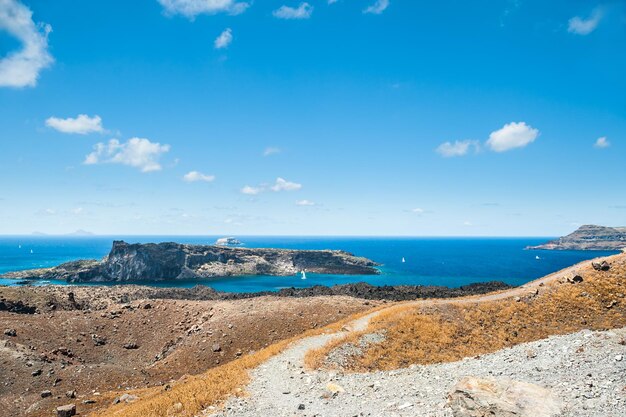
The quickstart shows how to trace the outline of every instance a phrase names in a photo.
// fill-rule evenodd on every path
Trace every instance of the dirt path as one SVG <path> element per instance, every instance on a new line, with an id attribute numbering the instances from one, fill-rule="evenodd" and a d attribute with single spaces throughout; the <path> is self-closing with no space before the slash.
<path id="1" fill-rule="evenodd" d="M 335 408 L 333 398 L 343 395 L 343 376 L 334 372 L 317 371 L 307 372 L 304 367 L 304 358 L 307 352 L 321 347 L 332 340 L 346 336 L 346 330 L 335 333 L 310 337 L 299 341 L 280 354 L 270 359 L 251 373 L 251 382 L 246 390 L 250 397 L 244 398 L 231 398 L 221 411 L 206 410 L 205 414 L 215 417 L 230 416 L 258 416 L 262 415 L 283 416 L 319 416 L 344 415 Z M 572 274 L 583 267 L 589 265 L 591 261 L 585 261 L 519 287 L 499 293 L 457 299 L 435 300 L 424 300 L 402 303 L 402 307 L 454 304 L 463 304 L 478 303 L 522 296 L 535 292 L 543 286 L 558 278 Z M 399 304 L 366 315 L 348 324 L 347 332 L 355 332 L 365 330 L 370 320 L 385 311 Z M 374 390 L 375 384 L 385 380 L 385 375 L 394 376 L 393 372 L 388 373 L 380 372 L 359 376 L 355 378 L 369 377 L 367 386 Z M 395 412 L 385 411 L 385 415 L 404 415 L 403 410 L 413 408 L 413 402 L 398 403 L 390 406 Z M 379 415 L 354 412 L 360 408 L 355 404 L 352 409 L 345 410 L 348 416 L 365 415 Z M 397 391 L 396 396 L 391 398 L 397 400 L 403 397 L 402 391 Z M 352 395 L 351 401 L 359 402 L 359 393 Z M 365 404 L 373 399 L 371 395 L 360 402 Z M 449 415 L 444 412 L 435 415 Z M 362 395 L 363 386 L 359 389 Z M 414 411 L 408 415 L 416 415 Z M 333 396 L 332 391 L 337 391 Z"/>

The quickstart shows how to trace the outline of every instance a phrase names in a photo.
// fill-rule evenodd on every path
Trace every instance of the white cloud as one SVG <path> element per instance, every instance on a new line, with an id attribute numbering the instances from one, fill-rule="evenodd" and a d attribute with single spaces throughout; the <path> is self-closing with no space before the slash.
<path id="1" fill-rule="evenodd" d="M 211 182 L 215 180 L 215 176 L 213 175 L 206 175 L 201 173 L 197 171 L 190 171 L 190 172 L 186 174 L 183 176 L 183 180 L 187 182 Z"/>
<path id="2" fill-rule="evenodd" d="M 493 151 L 498 152 L 502 152 L 517 148 L 524 147 L 533 142 L 539 136 L 539 131 L 535 129 L 523 122 L 517 123 L 513 122 L 502 126 L 504 127 L 491 133 L 486 143 L 487 146 Z"/>
<path id="3" fill-rule="evenodd" d="M 285 191 L 296 191 L 301 189 L 302 185 L 297 183 L 291 182 L 279 177 L 276 181 L 274 185 L 270 187 L 272 191 L 276 192 Z"/>
<path id="4" fill-rule="evenodd" d="M 35 87 L 41 70 L 51 65 L 54 60 L 48 51 L 48 34 L 53 30 L 49 24 L 36 23 L 32 19 L 32 11 L 26 6 L 16 0 L 0 0 L 0 31 L 5 31 L 22 42 L 22 48 L 0 59 L 0 87 Z"/>
<path id="5" fill-rule="evenodd" d="M 469 221 L 465 221 L 463 224 L 464 226 L 469 227 L 473 226 L 473 223 Z"/>
<path id="6" fill-rule="evenodd" d="M 416 214 L 419 214 L 420 215 L 424 213 L 425 212 L 424 209 L 420 208 L 414 208 L 410 211 Z"/>
<path id="7" fill-rule="evenodd" d="M 472 147 L 478 150 L 478 142 L 473 140 L 462 140 L 464 141 L 447 142 L 443 143 L 436 148 L 436 152 L 440 154 L 445 157 L 454 157 L 466 155 Z"/>
<path id="8" fill-rule="evenodd" d="M 254 187 L 246 185 L 241 189 L 241 193 L 248 195 L 256 195 L 262 192 L 264 188 L 260 187 Z"/>
<path id="9" fill-rule="evenodd" d="M 161 170 L 162 168 L 158 161 L 161 155 L 170 151 L 170 146 L 151 142 L 147 139 L 141 138 L 131 138 L 125 143 L 121 143 L 116 139 L 112 139 L 107 143 L 99 143 L 94 146 L 94 151 L 86 156 L 84 163 L 88 165 L 103 163 L 121 164 L 137 168 L 144 172 L 148 172 Z"/>
<path id="10" fill-rule="evenodd" d="M 60 132 L 72 134 L 86 134 L 96 132 L 102 133 L 104 130 L 102 124 L 102 119 L 97 115 L 93 117 L 84 114 L 80 114 L 75 118 L 69 118 L 63 119 L 55 117 L 51 117 L 46 120 L 46 125 Z"/>
<path id="11" fill-rule="evenodd" d="M 296 205 L 299 206 L 314 206 L 317 204 L 314 202 L 309 200 L 303 199 L 305 200 L 300 200 L 296 201 Z"/>
<path id="12" fill-rule="evenodd" d="M 216 49 L 220 49 L 227 48 L 231 43 L 233 39 L 232 32 L 231 28 L 227 28 L 215 39 L 214 44 L 214 45 Z"/>
<path id="13" fill-rule="evenodd" d="M 194 19 L 198 15 L 203 14 L 207 14 L 211 15 L 219 13 L 228 13 L 232 15 L 236 15 L 244 12 L 251 4 L 247 2 L 238 2 L 235 0 L 157 0 L 163 7 L 166 14 L 171 15 L 180 14 L 190 19 Z"/>
<path id="14" fill-rule="evenodd" d="M 302 2 L 297 8 L 290 7 L 284 5 L 279 8 L 273 12 L 273 16 L 277 18 L 284 19 L 306 19 L 310 18 L 313 11 L 313 6 L 306 2 Z"/>
<path id="15" fill-rule="evenodd" d="M 363 10 L 363 13 L 370 14 L 380 14 L 386 10 L 390 4 L 390 0 L 376 0 L 374 3 Z"/>
<path id="16" fill-rule="evenodd" d="M 265 149 L 263 153 L 263 156 L 268 156 L 279 153 L 282 151 L 278 148 L 273 147 L 269 147 Z"/>
<path id="17" fill-rule="evenodd" d="M 603 17 L 602 9 L 596 7 L 593 11 L 591 15 L 586 19 L 576 16 L 572 18 L 568 21 L 568 32 L 580 35 L 587 35 L 594 31 Z"/>
<path id="18" fill-rule="evenodd" d="M 84 213 L 84 209 L 81 207 L 77 207 L 75 208 L 70 210 L 71 213 L 75 215 L 80 215 Z"/>
<path id="19" fill-rule="evenodd" d="M 601 137 L 597 139 L 594 145 L 597 148 L 607 148 L 611 145 L 609 141 L 608 141 L 606 137 Z"/>
<path id="20" fill-rule="evenodd" d="M 285 191 L 296 191 L 302 188 L 301 184 L 288 181 L 280 177 L 278 177 L 273 185 L 266 184 L 262 184 L 256 187 L 251 186 L 247 185 L 243 187 L 240 191 L 244 194 L 251 195 L 256 195 L 268 191 L 278 192 Z"/>

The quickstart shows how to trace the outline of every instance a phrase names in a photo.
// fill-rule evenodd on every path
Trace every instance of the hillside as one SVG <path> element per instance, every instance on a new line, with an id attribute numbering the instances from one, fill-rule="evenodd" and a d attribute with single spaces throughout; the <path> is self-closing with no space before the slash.
<path id="1" fill-rule="evenodd" d="M 593 225 L 582 225 L 579 229 L 568 235 L 541 245 L 529 247 L 528 249 L 557 250 L 601 250 L 606 251 L 626 249 L 626 227 L 609 227 Z"/>
<path id="2" fill-rule="evenodd" d="M 626 326 L 626 254 L 619 254 L 598 262 L 584 262 L 512 290 L 455 300 L 427 300 L 393 304 L 329 327 L 324 331 L 309 332 L 288 343 L 281 343 L 173 385 L 171 391 L 138 392 L 142 399 L 132 404 L 119 404 L 96 415 L 101 416 L 179 416 L 212 415 L 220 416 L 293 415 L 417 415 L 456 416 L 485 415 L 453 413 L 447 395 L 469 371 L 484 378 L 494 378 L 507 389 L 518 380 L 533 382 L 531 388 L 554 399 L 553 403 L 544 401 L 544 396 L 534 397 L 534 405 L 548 404 L 571 411 L 566 415 L 603 417 L 623 415 L 626 410 L 618 399 L 618 393 L 626 383 L 624 360 L 625 331 L 605 332 Z M 520 414 L 546 417 L 550 414 Z M 223 408 L 218 405 L 231 395 Z M 592 334 L 587 329 L 605 331 Z M 347 371 L 364 372 L 356 376 Z M 514 350 L 502 349 L 515 346 Z"/>

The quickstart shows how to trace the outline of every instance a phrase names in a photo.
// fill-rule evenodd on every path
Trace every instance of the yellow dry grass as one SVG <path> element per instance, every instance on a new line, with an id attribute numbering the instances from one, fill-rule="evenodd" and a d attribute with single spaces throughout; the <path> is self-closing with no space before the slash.
<path id="1" fill-rule="evenodd" d="M 111 401 L 116 397 L 125 393 L 133 394 L 139 396 L 140 400 L 134 403 L 128 404 L 122 403 L 91 413 L 91 417 L 193 417 L 211 405 L 216 406 L 232 395 L 241 394 L 243 388 L 249 381 L 248 371 L 258 366 L 273 356 L 281 352 L 292 343 L 303 338 L 325 333 L 334 333 L 340 329 L 346 324 L 369 312 L 379 310 L 382 306 L 343 319 L 338 322 L 320 329 L 313 329 L 293 338 L 282 341 L 219 367 L 213 368 L 202 374 L 193 376 L 187 376 L 175 383 L 167 390 L 162 387 L 120 392 L 111 392 L 100 397 L 100 401 Z"/>
<path id="2" fill-rule="evenodd" d="M 491 301 L 441 302 L 403 304 L 386 310 L 374 318 L 365 332 L 358 334 L 352 334 L 342 341 L 336 341 L 316 351 L 309 352 L 305 360 L 308 367 L 315 368 L 323 367 L 327 354 L 342 343 L 355 342 L 364 333 L 385 332 L 386 338 L 383 342 L 369 346 L 361 357 L 353 358 L 350 368 L 355 371 L 389 370 L 405 367 L 411 364 L 425 364 L 454 361 L 464 358 L 492 352 L 521 343 L 542 339 L 552 335 L 572 333 L 584 329 L 601 330 L 626 326 L 626 254 L 620 254 L 609 258 L 612 265 L 610 271 L 596 271 L 589 265 L 577 270 L 584 280 L 580 283 L 573 283 L 561 278 L 539 288 L 539 295 L 526 294 L 517 302 L 512 298 Z"/>

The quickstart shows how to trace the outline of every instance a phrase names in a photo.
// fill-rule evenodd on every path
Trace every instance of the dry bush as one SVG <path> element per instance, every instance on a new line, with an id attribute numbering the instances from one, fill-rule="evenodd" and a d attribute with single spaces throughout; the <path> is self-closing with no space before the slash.
<path id="1" fill-rule="evenodd" d="M 469 299 L 463 302 L 427 302 L 400 305 L 382 312 L 370 322 L 367 333 L 386 332 L 386 340 L 369 346 L 362 357 L 352 358 L 351 369 L 357 371 L 389 370 L 405 367 L 411 364 L 427 364 L 454 361 L 464 358 L 492 352 L 521 343 L 533 341 L 555 335 L 571 333 L 584 329 L 602 330 L 626 326 L 626 253 L 609 258 L 612 265 L 609 271 L 596 271 L 588 264 L 579 268 L 578 273 L 585 279 L 580 283 L 567 282 L 567 274 L 539 288 L 539 294 L 527 292 L 517 303 L 513 298 L 480 302 Z M 336 342 L 308 354 L 306 360 L 308 367 L 321 368 L 327 354 L 343 343 L 352 342 L 361 335 L 351 335 L 348 339 Z"/>

